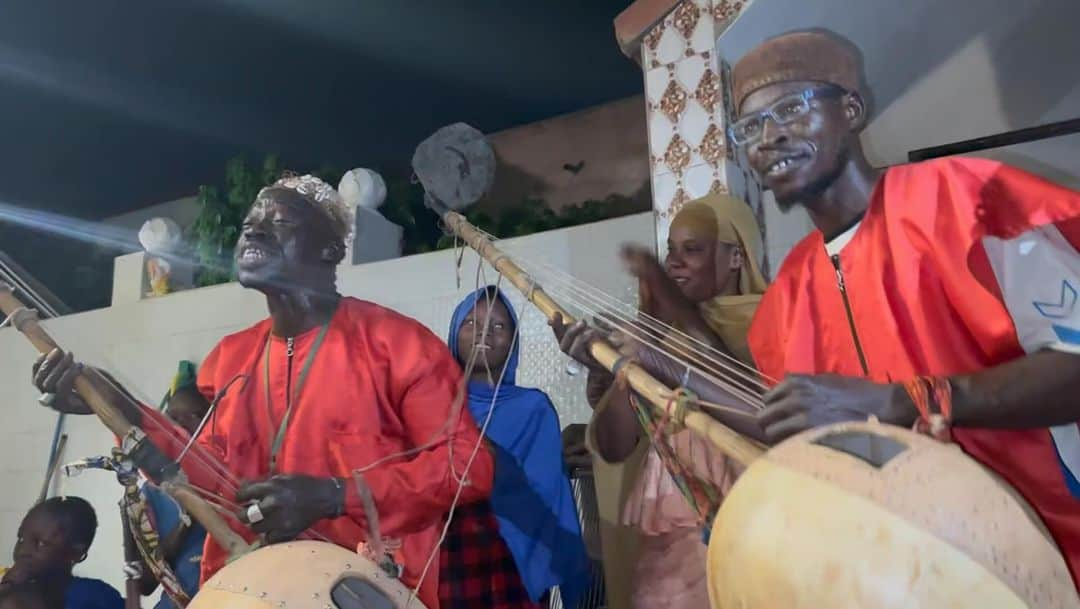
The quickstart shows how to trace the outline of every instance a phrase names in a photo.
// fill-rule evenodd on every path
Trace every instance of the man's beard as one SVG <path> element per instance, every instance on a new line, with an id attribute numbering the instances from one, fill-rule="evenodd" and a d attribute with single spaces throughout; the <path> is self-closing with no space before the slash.
<path id="1" fill-rule="evenodd" d="M 822 196 L 836 181 L 843 173 L 848 163 L 849 157 L 849 151 L 845 148 L 838 153 L 834 163 L 829 171 L 784 199 L 776 198 L 777 206 L 783 213 L 787 213 L 796 205 L 812 201 Z"/>

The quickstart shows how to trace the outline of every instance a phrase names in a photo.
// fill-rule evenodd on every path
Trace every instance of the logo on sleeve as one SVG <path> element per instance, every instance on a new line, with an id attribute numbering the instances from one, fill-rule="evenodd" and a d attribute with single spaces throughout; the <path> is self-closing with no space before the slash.
<path id="1" fill-rule="evenodd" d="M 1042 316 L 1053 319 L 1061 319 L 1068 318 L 1073 312 L 1076 306 L 1077 298 L 1077 291 L 1068 281 L 1063 279 L 1061 285 L 1061 290 L 1058 302 L 1050 302 L 1034 301 L 1033 304 Z"/>
<path id="2" fill-rule="evenodd" d="M 1048 302 L 1034 301 L 1033 305 L 1043 317 L 1058 320 L 1068 319 L 1073 315 L 1077 302 L 1077 290 L 1066 280 L 1062 280 L 1060 296 L 1057 302 Z M 1080 345 L 1080 330 L 1066 326 L 1061 323 L 1052 323 L 1051 326 L 1056 336 L 1061 342 L 1072 345 Z"/>

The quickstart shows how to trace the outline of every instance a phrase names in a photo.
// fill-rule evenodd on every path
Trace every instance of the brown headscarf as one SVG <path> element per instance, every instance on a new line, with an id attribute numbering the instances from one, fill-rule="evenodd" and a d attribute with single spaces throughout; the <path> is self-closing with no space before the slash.
<path id="1" fill-rule="evenodd" d="M 848 91 L 857 92 L 865 98 L 865 89 L 862 76 L 861 53 L 851 42 L 825 30 L 806 30 L 788 33 L 769 39 L 749 52 L 737 62 L 732 72 L 735 107 L 737 113 L 747 97 L 755 91 L 768 85 L 781 82 L 808 81 L 834 84 Z"/>
<path id="2" fill-rule="evenodd" d="M 671 227 L 690 226 L 707 234 L 715 234 L 717 242 L 740 246 L 743 254 L 743 265 L 739 273 L 738 294 L 727 296 L 717 296 L 698 305 L 703 319 L 738 359 L 746 363 L 753 363 L 747 343 L 747 333 L 756 308 L 767 287 L 767 283 L 759 268 L 763 248 L 759 228 L 749 205 L 740 199 L 725 194 L 711 194 L 687 203 L 673 218 Z M 718 273 L 727 271 L 718 267 Z"/>

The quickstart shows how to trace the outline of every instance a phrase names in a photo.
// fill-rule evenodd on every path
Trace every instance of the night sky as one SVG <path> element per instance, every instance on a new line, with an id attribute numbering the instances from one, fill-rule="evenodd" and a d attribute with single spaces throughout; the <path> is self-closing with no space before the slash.
<path id="1" fill-rule="evenodd" d="M 192 194 L 199 184 L 219 182 L 227 159 L 242 154 L 258 159 L 267 153 L 280 154 L 286 166 L 302 169 L 328 165 L 344 168 L 406 163 L 417 143 L 441 125 L 463 120 L 488 133 L 642 92 L 640 68 L 619 52 L 611 20 L 630 3 L 626 0 L 468 0 L 161 0 L 121 1 L 11 0 L 0 5 L 0 115 L 4 118 L 0 149 L 0 201 L 94 220 Z M 23 233 L 0 233 L 0 246 L 59 293 L 67 292 L 35 258 L 42 252 Z"/>

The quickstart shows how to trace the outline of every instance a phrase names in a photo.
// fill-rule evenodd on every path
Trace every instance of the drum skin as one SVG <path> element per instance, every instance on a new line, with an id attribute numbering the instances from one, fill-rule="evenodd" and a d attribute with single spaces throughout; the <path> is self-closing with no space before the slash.
<path id="1" fill-rule="evenodd" d="M 206 582 L 189 605 L 188 609 L 332 609 L 338 606 L 332 601 L 332 589 L 345 577 L 359 577 L 372 584 L 388 598 L 393 609 L 426 609 L 420 600 L 415 598 L 409 601 L 411 590 L 399 581 L 384 574 L 374 563 L 355 553 L 334 544 L 314 541 L 298 541 L 261 548 L 230 563 Z"/>
<path id="2" fill-rule="evenodd" d="M 1006 484 L 954 446 L 892 426 L 870 422 L 839 424 L 802 433 L 774 447 L 747 468 L 724 501 L 714 521 L 708 551 L 708 581 L 712 609 L 1023 609 L 1077 609 L 1080 601 L 1062 556 L 1033 510 Z"/>

